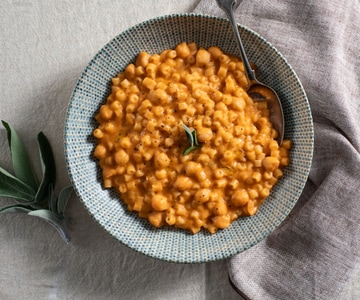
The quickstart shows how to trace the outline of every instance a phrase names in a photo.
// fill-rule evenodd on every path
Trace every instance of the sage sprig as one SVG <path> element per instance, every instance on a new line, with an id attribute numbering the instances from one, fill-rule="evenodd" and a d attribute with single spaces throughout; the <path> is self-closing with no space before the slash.
<path id="1" fill-rule="evenodd" d="M 0 196 L 14 199 L 16 203 L 11 205 L 5 206 L 0 208 L 0 214 L 9 213 L 23 213 L 43 219 L 53 226 L 59 233 L 67 244 L 70 240 L 66 225 L 64 213 L 69 199 L 73 190 L 72 186 L 67 186 L 60 191 L 58 197 L 55 197 L 54 190 L 56 179 L 56 167 L 53 152 L 50 144 L 45 135 L 41 131 L 37 136 L 37 141 L 40 158 L 42 174 L 42 178 L 39 182 L 36 177 L 26 150 L 19 136 L 13 127 L 5 121 L 1 121 L 6 130 L 12 161 L 14 175 L 0 167 Z"/>
<path id="2" fill-rule="evenodd" d="M 192 151 L 201 147 L 201 144 L 198 142 L 196 130 L 192 130 L 192 132 L 186 125 L 182 124 L 182 126 L 186 134 L 187 139 L 190 145 L 189 147 L 184 150 L 183 155 L 184 156 L 188 154 Z"/>

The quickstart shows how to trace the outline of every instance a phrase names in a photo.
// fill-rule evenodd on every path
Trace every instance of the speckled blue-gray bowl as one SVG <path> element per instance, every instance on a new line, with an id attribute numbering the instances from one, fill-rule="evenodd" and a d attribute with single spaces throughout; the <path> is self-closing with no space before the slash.
<path id="1" fill-rule="evenodd" d="M 227 258 L 252 247 L 276 229 L 289 213 L 299 198 L 307 179 L 311 164 L 313 148 L 313 125 L 309 105 L 301 83 L 293 70 L 279 52 L 261 36 L 245 27 L 239 26 L 240 33 L 249 59 L 258 66 L 258 79 L 274 88 L 279 93 L 285 114 L 285 138 L 292 140 L 291 163 L 285 170 L 283 177 L 272 190 L 270 195 L 260 208 L 255 216 L 236 220 L 230 227 L 213 235 L 203 231 L 195 235 L 182 230 L 165 227 L 161 229 L 154 229 L 148 222 L 134 213 L 129 213 L 120 200 L 115 190 L 106 190 L 102 188 L 101 171 L 93 154 L 95 143 L 92 133 L 97 126 L 94 116 L 105 101 L 110 91 L 111 78 L 124 69 L 126 65 L 134 61 L 139 52 L 160 53 L 163 49 L 173 48 L 182 41 L 195 42 L 200 46 L 207 48 L 214 45 L 218 46 L 227 53 L 238 54 L 237 47 L 230 24 L 227 20 L 211 16 L 188 14 L 182 14 L 155 18 L 134 26 L 117 36 L 101 49 L 90 62 L 83 72 L 75 88 L 68 107 L 65 125 L 65 157 L 70 178 L 77 194 L 86 208 L 99 225 L 120 242 L 137 251 L 152 257 L 167 261 L 186 263 L 205 262 Z"/>

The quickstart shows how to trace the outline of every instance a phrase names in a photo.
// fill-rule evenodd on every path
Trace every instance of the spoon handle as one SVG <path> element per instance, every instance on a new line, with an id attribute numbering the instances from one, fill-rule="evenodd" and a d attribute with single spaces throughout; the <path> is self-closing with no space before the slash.
<path id="1" fill-rule="evenodd" d="M 233 11 L 235 5 L 235 9 L 242 1 L 243 0 L 216 0 L 217 3 L 219 7 L 223 9 L 227 15 L 229 19 L 235 36 L 237 41 L 240 52 L 240 54 L 242 61 L 243 62 L 246 75 L 250 83 L 255 81 L 256 83 L 257 81 L 254 70 L 251 67 L 249 62 L 245 51 L 243 46 L 235 19 Z"/>

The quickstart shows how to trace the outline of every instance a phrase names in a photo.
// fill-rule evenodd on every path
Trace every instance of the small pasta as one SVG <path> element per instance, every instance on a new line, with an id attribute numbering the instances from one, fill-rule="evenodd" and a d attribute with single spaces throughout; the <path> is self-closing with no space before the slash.
<path id="1" fill-rule="evenodd" d="M 172 49 L 168 49 L 158 54 L 140 52 L 134 63 L 129 65 L 112 80 L 111 94 L 96 116 L 99 126 L 92 132 L 97 141 L 94 153 L 102 170 L 104 188 L 116 188 L 129 210 L 137 212 L 141 218 L 146 218 L 154 227 L 172 226 L 196 233 L 203 228 L 212 233 L 226 228 L 239 217 L 254 215 L 270 193 L 271 189 L 284 174 L 283 170 L 290 162 L 289 151 L 292 145 L 290 140 L 284 140 L 280 146 L 275 139 L 277 134 L 269 119 L 270 113 L 266 102 L 253 102 L 246 92 L 247 82 L 242 62 L 236 57 L 225 53 L 215 45 L 205 50 L 194 43 L 183 42 Z M 183 156 L 188 143 L 182 124 L 196 131 L 200 147 Z"/>

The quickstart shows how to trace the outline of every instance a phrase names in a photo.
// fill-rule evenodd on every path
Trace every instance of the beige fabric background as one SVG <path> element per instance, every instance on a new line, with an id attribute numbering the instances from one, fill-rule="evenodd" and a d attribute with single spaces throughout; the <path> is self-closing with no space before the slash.
<path id="1" fill-rule="evenodd" d="M 0 4 L 0 117 L 13 125 L 21 135 L 33 158 L 40 174 L 39 162 L 35 138 L 38 131 L 44 131 L 53 146 L 57 162 L 58 187 L 68 184 L 63 152 L 63 125 L 68 101 L 74 86 L 83 69 L 100 48 L 116 35 L 131 26 L 150 18 L 167 14 L 192 11 L 200 0 L 177 1 L 173 0 L 121 0 L 117 1 L 45 0 L 2 0 Z M 67 211 L 72 242 L 68 247 L 50 226 L 40 220 L 22 215 L 0 215 L 0 299 L 166 299 L 240 299 L 228 282 L 228 266 L 226 261 L 197 265 L 180 265 L 162 262 L 143 256 L 119 244 L 98 227 L 84 209 L 78 199 L 73 196 Z M 360 279 L 359 273 L 354 273 L 353 280 L 349 276 L 348 284 L 339 299 L 359 299 L 360 291 L 359 287 Z M 10 170 L 9 155 L 5 130 L 0 127 L 0 165 Z M 275 1 L 276 6 L 263 18 L 279 22 L 286 17 L 286 1 Z M 302 48 L 284 52 L 292 64 L 303 53 Z M 259 3 L 272 7 L 273 1 L 246 1 L 242 4 L 249 9 Z M 281 50 L 286 50 L 286 39 L 281 38 L 269 40 Z M 267 37 L 267 33 L 261 25 L 252 28 Z M 245 17 L 242 23 L 250 25 L 260 25 Z M 308 77 L 302 76 L 305 86 L 310 84 Z M 11 202 L 6 199 L 0 199 L 0 206 Z M 287 38 L 298 32 L 289 29 Z M 321 71 L 312 75 L 325 77 Z M 282 7 L 279 13 L 275 7 Z M 296 71 L 302 67 L 296 64 Z M 315 38 L 310 44 L 317 42 Z"/>

